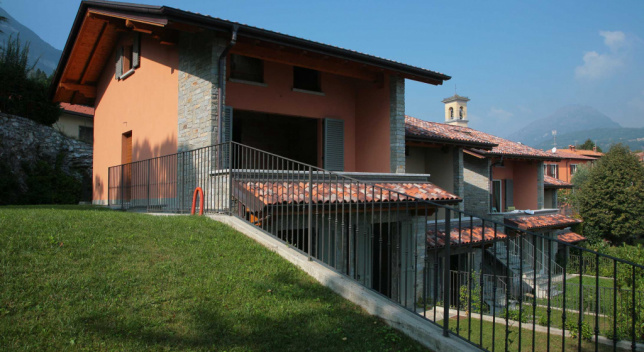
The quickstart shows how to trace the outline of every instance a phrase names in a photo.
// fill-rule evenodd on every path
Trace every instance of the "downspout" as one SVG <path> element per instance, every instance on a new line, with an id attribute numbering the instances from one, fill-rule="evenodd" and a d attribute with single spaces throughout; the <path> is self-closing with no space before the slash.
<path id="1" fill-rule="evenodd" d="M 217 144 L 221 143 L 222 139 L 222 119 L 224 107 L 223 100 L 223 96 L 225 80 L 225 60 L 231 48 L 236 44 L 239 25 L 234 24 L 232 30 L 231 40 L 230 41 L 224 50 L 223 50 L 218 59 L 218 71 L 219 73 L 218 80 L 218 137 Z"/>
<path id="2" fill-rule="evenodd" d="M 491 164 L 489 170 L 489 183 L 490 187 L 489 192 L 489 209 L 490 213 L 491 213 L 493 201 L 493 167 L 500 165 L 502 166 L 504 157 L 505 156 L 501 155 L 501 159 L 497 162 Z M 499 212 L 502 212 L 502 209 L 498 209 Z"/>

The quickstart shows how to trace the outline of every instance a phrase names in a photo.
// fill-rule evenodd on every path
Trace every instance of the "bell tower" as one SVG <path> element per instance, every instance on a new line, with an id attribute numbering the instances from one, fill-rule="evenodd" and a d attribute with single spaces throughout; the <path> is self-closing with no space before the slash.
<path id="1" fill-rule="evenodd" d="M 467 110 L 467 103 L 470 99 L 466 97 L 460 96 L 456 94 L 454 96 L 447 98 L 442 101 L 445 105 L 445 123 L 451 125 L 463 127 L 468 127 Z"/>

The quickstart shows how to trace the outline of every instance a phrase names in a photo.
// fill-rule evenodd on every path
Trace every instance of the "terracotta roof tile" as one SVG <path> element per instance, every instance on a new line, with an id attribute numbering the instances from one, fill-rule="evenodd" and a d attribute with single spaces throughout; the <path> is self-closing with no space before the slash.
<path id="1" fill-rule="evenodd" d="M 573 184 L 558 179 L 550 176 L 544 175 L 544 187 L 549 188 L 573 188 Z"/>
<path id="2" fill-rule="evenodd" d="M 550 160 L 560 160 L 560 157 L 519 143 L 510 141 L 502 138 L 466 127 L 455 126 L 441 123 L 425 121 L 406 115 L 405 122 L 406 136 L 424 139 L 435 142 L 460 142 L 464 144 L 480 144 L 485 143 L 485 146 L 492 146 L 492 150 L 483 150 L 488 148 L 474 147 L 474 152 L 488 156 L 503 156 L 521 158 L 532 158 Z"/>
<path id="3" fill-rule="evenodd" d="M 94 108 L 87 106 L 83 105 L 71 104 L 63 102 L 59 104 L 64 111 L 73 113 L 86 115 L 94 117 Z"/>
<path id="4" fill-rule="evenodd" d="M 549 214 L 551 215 L 529 216 L 505 219 L 505 223 L 511 225 L 523 230 L 529 230 L 543 228 L 560 228 L 580 223 L 582 222 L 581 220 L 559 214 Z"/>
<path id="5" fill-rule="evenodd" d="M 474 226 L 471 230 L 469 227 L 461 229 L 460 234 L 458 228 L 452 229 L 450 233 L 450 240 L 451 245 L 457 245 L 472 244 L 491 241 L 495 239 L 494 227 L 486 226 L 484 230 L 482 226 Z M 436 246 L 441 247 L 445 245 L 445 232 L 440 230 L 435 234 L 434 230 L 428 230 L 426 238 L 428 247 L 434 247 Z M 496 239 L 501 239 L 506 237 L 506 235 L 497 229 L 496 234 Z"/>
<path id="6" fill-rule="evenodd" d="M 477 145 L 489 147 L 494 147 L 495 144 L 485 140 L 480 139 L 474 136 L 468 131 L 464 131 L 452 128 L 455 126 L 422 120 L 409 116 L 405 116 L 405 130 L 406 136 L 424 138 L 440 141 L 449 141 L 471 143 Z"/>
<path id="7" fill-rule="evenodd" d="M 588 160 L 595 160 L 598 158 L 594 157 L 591 157 L 576 153 L 568 149 L 557 149 L 554 154 L 561 157 L 562 158 L 567 159 Z M 552 153 L 551 151 L 547 151 L 545 152 L 553 154 Z"/>
<path id="8" fill-rule="evenodd" d="M 587 240 L 587 238 L 581 235 L 574 232 L 569 232 L 561 234 L 557 235 L 558 240 L 570 243 L 575 243 Z"/>
<path id="9" fill-rule="evenodd" d="M 387 202 L 410 201 L 414 199 L 409 196 L 435 202 L 454 203 L 461 201 L 459 197 L 448 192 L 430 183 L 378 183 L 374 185 L 362 183 L 332 183 L 312 182 L 312 201 L 317 204 L 330 203 L 381 202 Z M 309 201 L 309 182 L 290 182 L 238 182 L 236 187 L 246 195 L 254 198 L 264 205 L 293 204 L 302 204 Z"/>

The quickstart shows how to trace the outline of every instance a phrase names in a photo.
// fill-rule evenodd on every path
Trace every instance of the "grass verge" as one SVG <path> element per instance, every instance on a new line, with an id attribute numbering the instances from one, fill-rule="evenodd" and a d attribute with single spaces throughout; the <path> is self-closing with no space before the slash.
<path id="1" fill-rule="evenodd" d="M 155 217 L 146 215 L 99 210 L 91 207 L 42 207 L 0 207 L 0 346 L 9 350 L 124 350 L 309 351 L 380 351 L 384 350 L 409 351 L 425 350 L 421 345 L 366 313 L 362 309 L 338 296 L 277 255 L 227 226 L 200 217 Z"/>

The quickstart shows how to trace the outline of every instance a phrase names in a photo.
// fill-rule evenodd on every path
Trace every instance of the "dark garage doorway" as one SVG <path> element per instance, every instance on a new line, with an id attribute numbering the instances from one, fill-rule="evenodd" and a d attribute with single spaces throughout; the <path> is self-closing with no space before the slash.
<path id="1" fill-rule="evenodd" d="M 304 163 L 317 166 L 318 162 L 318 119 L 289 116 L 257 112 L 235 110 L 233 125 L 233 141 Z"/>

